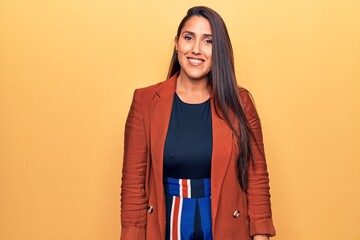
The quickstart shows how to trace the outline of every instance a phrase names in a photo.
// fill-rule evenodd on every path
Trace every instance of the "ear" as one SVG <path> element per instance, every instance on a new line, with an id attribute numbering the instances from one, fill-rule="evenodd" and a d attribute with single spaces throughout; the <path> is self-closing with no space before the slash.
<path id="1" fill-rule="evenodd" d="M 175 45 L 175 49 L 177 53 L 178 50 L 178 37 L 175 37 L 174 41 Z"/>

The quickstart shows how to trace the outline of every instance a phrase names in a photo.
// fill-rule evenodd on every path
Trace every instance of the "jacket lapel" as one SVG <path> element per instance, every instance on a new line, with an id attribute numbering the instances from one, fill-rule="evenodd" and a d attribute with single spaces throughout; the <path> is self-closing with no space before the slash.
<path id="1" fill-rule="evenodd" d="M 161 206 L 164 206 L 164 207 L 158 210 L 159 216 L 159 222 L 165 223 L 165 201 L 164 195 L 163 184 L 163 163 L 164 147 L 170 119 L 172 108 L 176 84 L 176 75 L 162 83 L 156 91 L 152 102 L 150 138 L 150 141 L 152 168 L 155 175 L 155 183 L 157 191 L 156 193 Z M 160 223 L 162 235 L 164 235 L 165 229 L 164 230 L 165 225 L 161 224 Z"/>
<path id="2" fill-rule="evenodd" d="M 220 111 L 218 104 L 215 110 L 215 102 L 213 97 L 211 101 L 212 126 L 213 136 L 213 147 L 211 167 L 211 189 L 212 221 L 214 225 L 218 209 L 220 194 L 226 171 L 228 167 L 230 160 L 232 150 L 233 142 L 233 134 L 231 129 L 223 118 L 220 118 L 216 111 L 216 110 Z"/>
<path id="3" fill-rule="evenodd" d="M 151 151 L 152 163 L 154 166 L 154 171 L 157 175 L 158 179 L 162 180 L 163 170 L 163 157 L 165 141 L 169 125 L 173 102 L 176 84 L 176 76 L 174 76 L 166 81 L 162 83 L 159 87 L 155 92 L 152 104 L 151 119 L 151 130 L 150 134 L 151 144 Z"/>

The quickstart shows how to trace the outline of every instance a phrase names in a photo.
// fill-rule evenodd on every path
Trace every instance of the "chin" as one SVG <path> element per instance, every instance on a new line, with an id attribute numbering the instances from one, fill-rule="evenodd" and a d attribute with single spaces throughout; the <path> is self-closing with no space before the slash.
<path id="1" fill-rule="evenodd" d="M 201 79 L 208 78 L 209 74 L 210 73 L 206 73 L 200 72 L 202 73 L 194 72 L 185 72 L 185 76 L 186 76 L 190 79 Z"/>

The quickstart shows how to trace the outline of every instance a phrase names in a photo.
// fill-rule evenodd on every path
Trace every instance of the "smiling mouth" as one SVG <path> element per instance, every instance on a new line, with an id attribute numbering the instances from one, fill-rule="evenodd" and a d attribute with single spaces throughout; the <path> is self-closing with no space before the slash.
<path id="1" fill-rule="evenodd" d="M 189 62 L 195 64 L 200 64 L 205 61 L 201 59 L 189 58 L 188 57 Z"/>

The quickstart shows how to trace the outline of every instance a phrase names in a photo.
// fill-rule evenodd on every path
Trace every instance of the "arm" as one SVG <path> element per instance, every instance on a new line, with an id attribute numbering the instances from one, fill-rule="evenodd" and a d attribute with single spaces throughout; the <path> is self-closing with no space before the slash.
<path id="1" fill-rule="evenodd" d="M 255 235 L 253 238 L 253 240 L 269 240 L 269 237 L 266 235 Z"/>
<path id="2" fill-rule="evenodd" d="M 137 240 L 145 239 L 146 216 L 147 198 L 145 192 L 145 179 L 147 155 L 147 148 L 142 110 L 137 90 L 136 92 L 135 90 L 133 99 L 126 122 L 125 129 L 124 154 L 122 174 L 121 197 L 121 222 L 122 228 L 121 235 L 121 239 L 126 240 L 138 239 Z"/>
<path id="3" fill-rule="evenodd" d="M 264 147 L 261 127 L 259 118 L 249 92 L 241 88 L 240 93 L 246 116 L 255 138 L 251 140 L 251 145 L 253 157 L 253 162 L 249 162 L 248 173 L 248 187 L 247 191 L 248 209 L 248 213 L 250 220 L 250 232 L 251 236 L 254 236 L 254 240 L 267 239 L 269 238 L 265 236 L 275 236 L 275 230 L 273 225 L 269 189 L 269 181 L 266 162 L 264 152 Z"/>

